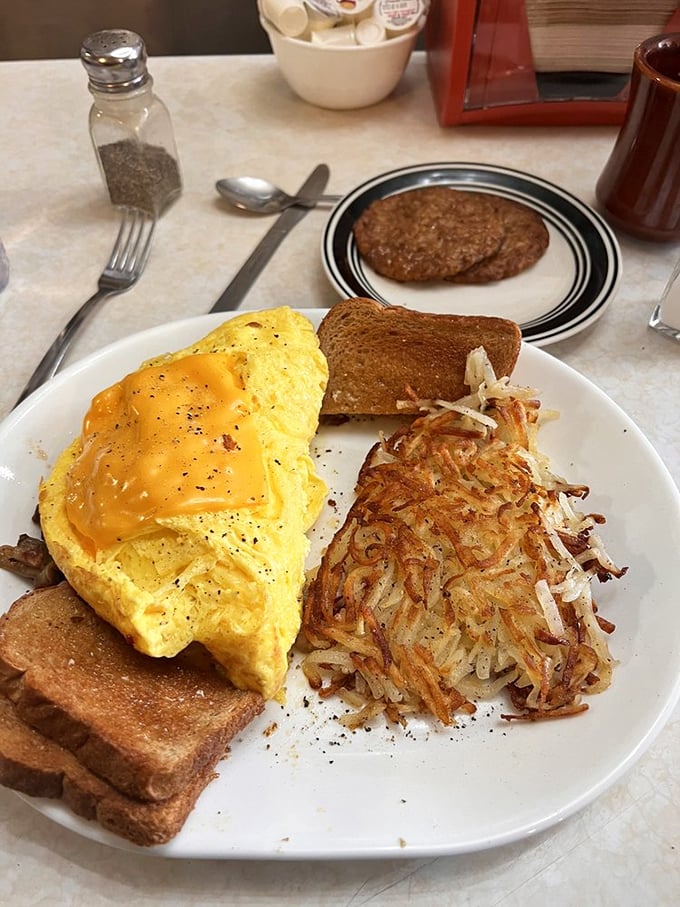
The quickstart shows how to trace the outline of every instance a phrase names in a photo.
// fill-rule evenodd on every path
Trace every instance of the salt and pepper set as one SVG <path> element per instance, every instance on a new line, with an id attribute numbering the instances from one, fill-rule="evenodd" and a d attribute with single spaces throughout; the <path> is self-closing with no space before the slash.
<path id="1" fill-rule="evenodd" d="M 88 76 L 93 102 L 89 116 L 89 130 L 104 182 L 113 206 L 137 208 L 157 217 L 181 194 L 182 184 L 175 139 L 168 109 L 153 91 L 153 80 L 147 69 L 147 56 L 144 42 L 139 35 L 124 29 L 99 31 L 87 37 L 81 46 L 81 60 Z"/>

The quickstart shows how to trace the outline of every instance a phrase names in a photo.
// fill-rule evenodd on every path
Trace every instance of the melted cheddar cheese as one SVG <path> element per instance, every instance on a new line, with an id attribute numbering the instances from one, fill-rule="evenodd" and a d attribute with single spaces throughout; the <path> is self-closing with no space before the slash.
<path id="1" fill-rule="evenodd" d="M 99 549 L 137 535 L 159 518 L 252 505 L 264 500 L 266 494 L 261 443 L 252 420 L 250 395 L 240 386 L 231 369 L 231 356 L 221 353 L 207 353 L 182 358 L 160 366 L 151 366 L 130 374 L 95 397 L 84 420 L 81 438 L 82 450 L 67 475 L 66 504 L 68 517 L 76 529 Z"/>

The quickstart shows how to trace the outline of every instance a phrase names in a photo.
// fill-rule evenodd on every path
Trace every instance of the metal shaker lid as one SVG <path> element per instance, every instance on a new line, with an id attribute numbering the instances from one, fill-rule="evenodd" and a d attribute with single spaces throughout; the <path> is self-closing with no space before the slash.
<path id="1" fill-rule="evenodd" d="M 112 92 L 121 92 L 140 87 L 148 81 L 149 77 L 146 64 L 147 56 L 144 42 L 140 36 L 131 31 L 123 29 L 112 29 L 95 32 L 86 38 L 81 47 L 81 61 L 87 73 L 91 87 L 99 91 Z"/>

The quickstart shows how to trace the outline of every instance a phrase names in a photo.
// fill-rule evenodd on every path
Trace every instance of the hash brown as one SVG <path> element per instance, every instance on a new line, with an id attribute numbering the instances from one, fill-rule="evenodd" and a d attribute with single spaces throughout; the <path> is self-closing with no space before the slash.
<path id="1" fill-rule="evenodd" d="M 474 713 L 476 699 L 489 700 L 506 688 L 515 712 L 501 718 L 531 721 L 576 715 L 589 708 L 582 695 L 603 692 L 611 682 L 614 664 L 606 639 L 615 626 L 598 614 L 590 583 L 623 576 L 627 569 L 617 567 L 606 552 L 598 528 L 605 516 L 581 512 L 575 502 L 588 494 L 588 486 L 570 483 L 555 473 L 537 444 L 541 408 L 534 389 L 510 385 L 505 377 L 496 378 L 482 347 L 469 354 L 467 376 L 471 394 L 454 403 L 424 401 L 424 414 L 373 445 L 360 471 L 354 500 L 344 522 L 327 547 L 305 593 L 301 641 L 306 653 L 302 668 L 310 684 L 324 699 L 337 693 L 350 710 L 338 719 L 352 729 L 381 714 L 404 726 L 413 714 L 429 712 L 445 725 L 454 724 L 457 712 Z"/>

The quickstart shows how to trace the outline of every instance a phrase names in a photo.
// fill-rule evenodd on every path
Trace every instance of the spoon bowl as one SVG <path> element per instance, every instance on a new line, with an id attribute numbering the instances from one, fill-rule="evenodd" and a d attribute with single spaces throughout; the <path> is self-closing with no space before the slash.
<path id="1" fill-rule="evenodd" d="M 343 197 L 334 195 L 322 195 L 312 199 L 296 195 L 290 195 L 278 187 L 266 180 L 254 177 L 241 177 L 220 179 L 216 183 L 216 188 L 221 197 L 234 206 L 242 210 L 257 214 L 275 214 L 295 205 L 310 208 L 319 206 L 336 204 Z"/>

